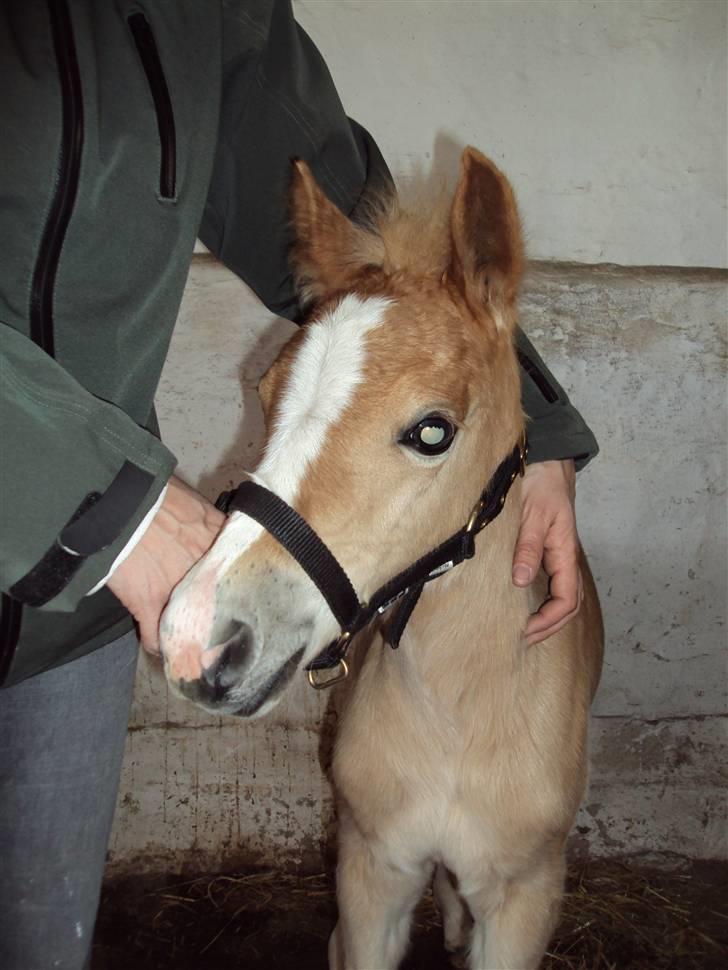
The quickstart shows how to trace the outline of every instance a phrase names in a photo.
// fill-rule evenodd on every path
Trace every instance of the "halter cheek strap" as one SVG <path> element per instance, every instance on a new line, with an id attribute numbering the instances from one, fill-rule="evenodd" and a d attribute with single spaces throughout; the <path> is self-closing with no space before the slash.
<path id="1" fill-rule="evenodd" d="M 251 480 L 244 481 L 235 490 L 221 493 L 216 504 L 223 512 L 242 511 L 259 523 L 289 552 L 316 585 L 329 606 L 341 629 L 339 637 L 325 648 L 307 667 L 309 682 L 318 689 L 328 687 L 344 678 L 348 672 L 345 657 L 353 637 L 376 616 L 397 606 L 386 631 L 386 640 L 395 650 L 425 585 L 474 555 L 476 535 L 498 515 L 504 506 L 508 492 L 517 475 L 524 473 L 527 445 L 524 433 L 510 454 L 501 462 L 482 493 L 463 528 L 380 587 L 366 604 L 360 601 L 348 576 L 331 551 L 299 513 L 268 489 Z M 334 671 L 330 677 L 320 676 L 328 671 Z"/>

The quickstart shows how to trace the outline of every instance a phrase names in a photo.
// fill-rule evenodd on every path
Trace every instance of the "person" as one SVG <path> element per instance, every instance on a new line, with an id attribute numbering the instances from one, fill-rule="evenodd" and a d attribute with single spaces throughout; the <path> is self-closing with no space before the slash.
<path id="1" fill-rule="evenodd" d="M 295 321 L 300 312 L 288 265 L 287 190 L 291 157 L 304 157 L 330 198 L 355 220 L 372 194 L 387 186 L 391 177 L 376 144 L 361 126 L 347 118 L 321 56 L 293 18 L 289 0 L 250 0 L 223 3 L 68 0 L 7 0 L 2 7 L 0 82 L 3 121 L 0 304 L 2 443 L 0 682 L 0 965 L 7 970 L 87 967 L 117 788 L 137 652 L 136 621 L 143 646 L 158 650 L 158 618 L 174 586 L 214 541 L 224 518 L 209 502 L 174 476 L 175 458 L 158 437 L 153 401 L 197 236 L 250 286 L 271 311 Z M 514 556 L 514 583 L 527 585 L 543 563 L 551 579 L 550 598 L 528 622 L 527 640 L 534 644 L 555 632 L 579 608 L 578 536 L 573 511 L 574 472 L 598 451 L 592 434 L 527 340 L 519 332 L 524 408 L 529 415 L 530 461 L 525 478 L 522 528 Z"/>

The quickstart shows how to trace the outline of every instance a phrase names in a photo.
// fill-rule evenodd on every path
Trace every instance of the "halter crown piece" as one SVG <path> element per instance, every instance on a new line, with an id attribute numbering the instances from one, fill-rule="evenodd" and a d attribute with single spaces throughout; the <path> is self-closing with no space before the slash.
<path id="1" fill-rule="evenodd" d="M 474 555 L 476 535 L 499 515 L 515 477 L 524 473 L 528 447 L 524 431 L 511 452 L 499 465 L 483 491 L 464 527 L 380 587 L 366 604 L 360 601 L 348 576 L 331 551 L 304 519 L 289 505 L 268 489 L 251 480 L 244 480 L 236 489 L 221 493 L 215 506 L 226 514 L 237 511 L 247 514 L 267 530 L 301 566 L 320 591 L 340 625 L 341 634 L 308 664 L 307 668 L 309 683 L 317 689 L 324 689 L 344 679 L 348 673 L 346 655 L 352 640 L 373 618 L 397 606 L 386 632 L 386 641 L 395 650 L 425 585 Z"/>

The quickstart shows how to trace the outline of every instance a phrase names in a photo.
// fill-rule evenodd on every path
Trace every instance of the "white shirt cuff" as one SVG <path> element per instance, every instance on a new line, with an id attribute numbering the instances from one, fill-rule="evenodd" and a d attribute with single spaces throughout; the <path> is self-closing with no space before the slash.
<path id="1" fill-rule="evenodd" d="M 85 595 L 92 595 L 105 586 L 115 571 L 128 557 L 143 537 L 160 507 L 168 490 L 168 485 L 165 485 L 153 506 L 148 511 L 124 547 L 114 560 L 105 576 Z"/>

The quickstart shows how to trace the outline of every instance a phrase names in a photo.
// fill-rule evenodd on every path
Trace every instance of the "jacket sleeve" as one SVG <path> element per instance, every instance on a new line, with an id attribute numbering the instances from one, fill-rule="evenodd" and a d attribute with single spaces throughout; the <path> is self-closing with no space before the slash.
<path id="1" fill-rule="evenodd" d="M 306 33 L 296 24 L 288 0 L 255 0 L 236 6 L 233 17 L 228 5 L 224 31 L 223 89 L 217 149 L 212 178 L 199 235 L 203 243 L 249 286 L 272 312 L 295 321 L 300 313 L 288 260 L 291 237 L 287 204 L 292 158 L 305 158 L 325 192 L 349 216 L 369 193 L 392 185 L 390 173 L 374 141 L 361 126 L 347 118 L 325 63 Z"/>
<path id="2" fill-rule="evenodd" d="M 0 323 L 0 480 L 2 540 L 0 544 L 0 588 L 14 599 L 31 606 L 57 611 L 73 611 L 80 601 L 105 574 L 163 488 L 174 467 L 175 457 L 150 433 L 113 404 L 93 396 L 52 358 L 16 329 Z"/>
<path id="3" fill-rule="evenodd" d="M 295 22 L 288 0 L 251 0 L 224 24 L 223 92 L 218 141 L 214 170 L 199 236 L 205 245 L 252 288 L 271 311 L 296 322 L 300 313 L 288 260 L 291 237 L 287 206 L 291 158 L 305 158 L 328 195 L 344 213 L 355 218 L 359 206 L 365 209 L 366 199 L 394 186 L 388 168 L 373 139 L 359 124 L 347 118 L 326 65 L 309 37 Z M 529 418 L 530 462 L 575 456 L 579 468 L 598 452 L 596 440 L 525 336 L 519 330 L 517 341 L 521 371 L 524 409 Z"/>
<path id="4" fill-rule="evenodd" d="M 528 462 L 532 463 L 560 459 L 573 458 L 578 472 L 600 451 L 596 439 L 579 412 L 570 402 L 567 395 L 550 372 L 530 341 L 519 327 L 516 336 L 516 347 L 520 366 L 522 406 L 527 418 L 527 428 L 529 447 Z"/>

